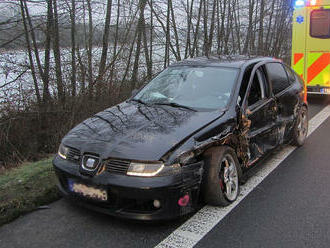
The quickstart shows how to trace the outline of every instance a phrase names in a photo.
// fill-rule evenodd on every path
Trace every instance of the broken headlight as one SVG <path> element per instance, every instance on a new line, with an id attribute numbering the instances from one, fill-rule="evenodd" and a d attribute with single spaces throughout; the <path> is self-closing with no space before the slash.
<path id="1" fill-rule="evenodd" d="M 61 143 L 58 150 L 58 154 L 61 158 L 66 159 L 67 157 L 68 151 L 69 153 L 69 148 L 65 146 L 62 144 Z"/>

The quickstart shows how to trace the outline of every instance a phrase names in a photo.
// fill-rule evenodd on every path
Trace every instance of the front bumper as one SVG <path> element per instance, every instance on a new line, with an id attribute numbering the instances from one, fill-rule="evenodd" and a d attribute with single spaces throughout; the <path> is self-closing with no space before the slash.
<path id="1" fill-rule="evenodd" d="M 199 192 L 203 171 L 203 162 L 199 162 L 181 167 L 181 172 L 174 175 L 163 176 L 146 178 L 130 176 L 112 173 L 106 171 L 99 175 L 92 177 L 82 175 L 79 171 L 79 165 L 60 158 L 56 156 L 53 161 L 53 165 L 57 176 L 59 180 L 58 187 L 63 195 L 75 200 L 75 202 L 88 208 L 111 215 L 129 219 L 144 220 L 157 220 L 173 218 L 187 214 L 198 209 L 199 205 Z M 108 201 L 102 202 L 83 197 L 74 193 L 69 190 L 68 179 L 81 183 L 106 190 L 108 194 Z M 179 206 L 178 201 L 181 197 L 188 194 L 191 201 L 185 207 Z M 152 205 L 154 200 L 159 200 L 161 204 L 161 208 L 156 208 Z"/>

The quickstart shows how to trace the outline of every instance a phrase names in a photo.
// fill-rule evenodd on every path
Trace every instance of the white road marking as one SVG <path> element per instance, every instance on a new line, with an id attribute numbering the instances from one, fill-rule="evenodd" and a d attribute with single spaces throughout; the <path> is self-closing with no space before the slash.
<path id="1" fill-rule="evenodd" d="M 216 225 L 227 215 L 256 187 L 283 161 L 296 149 L 296 147 L 290 146 L 286 146 L 272 156 L 263 164 L 261 169 L 246 182 L 246 184 L 242 185 L 240 194 L 236 201 L 227 207 L 221 207 L 205 206 L 187 221 L 179 227 L 160 243 L 155 248 L 188 248 L 193 247 Z M 330 105 L 328 105 L 309 121 L 309 129 L 308 136 L 316 130 L 330 115 Z"/>

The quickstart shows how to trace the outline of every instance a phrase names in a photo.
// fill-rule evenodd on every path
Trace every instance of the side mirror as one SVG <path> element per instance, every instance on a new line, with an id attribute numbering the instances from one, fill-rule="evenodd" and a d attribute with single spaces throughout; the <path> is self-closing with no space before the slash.
<path id="1" fill-rule="evenodd" d="M 139 90 L 137 89 L 133 89 L 131 93 L 131 97 L 133 97 L 137 94 Z"/>

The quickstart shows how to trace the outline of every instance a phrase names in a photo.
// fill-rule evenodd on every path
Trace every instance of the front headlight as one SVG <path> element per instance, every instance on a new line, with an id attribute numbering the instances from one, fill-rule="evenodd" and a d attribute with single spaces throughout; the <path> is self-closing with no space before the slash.
<path id="1" fill-rule="evenodd" d="M 164 167 L 164 165 L 163 163 L 153 164 L 141 163 L 137 163 L 131 162 L 129 168 L 127 172 L 127 175 L 134 176 L 151 177 L 156 175 L 162 171 Z"/>
<path id="2" fill-rule="evenodd" d="M 58 154 L 61 158 L 66 159 L 67 157 L 67 153 L 68 155 L 69 148 L 65 146 L 62 144 L 61 143 L 58 150 Z"/>
<path id="3" fill-rule="evenodd" d="M 129 167 L 128 172 L 127 170 L 127 175 L 134 176 L 146 177 L 159 176 L 165 176 L 170 175 L 177 174 L 181 172 L 181 165 L 177 163 L 178 164 L 174 164 L 166 166 L 161 162 L 152 164 L 153 163 L 136 163 L 132 162 Z"/>

